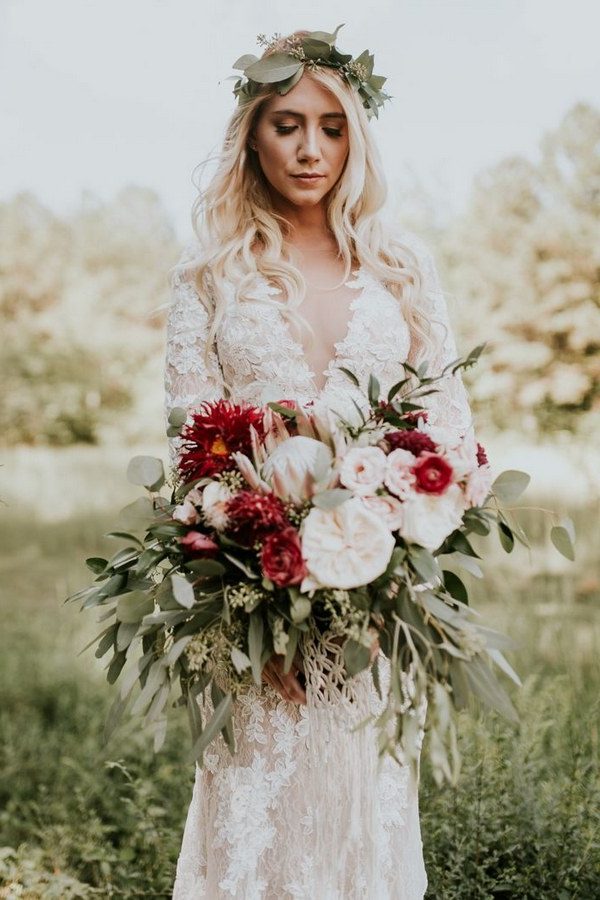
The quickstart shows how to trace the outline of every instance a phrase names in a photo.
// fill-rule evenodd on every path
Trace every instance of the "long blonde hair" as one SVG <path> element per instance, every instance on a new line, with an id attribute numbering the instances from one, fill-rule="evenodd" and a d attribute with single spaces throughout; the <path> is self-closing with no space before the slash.
<path id="1" fill-rule="evenodd" d="M 210 327 L 205 349 L 206 362 L 227 305 L 226 281 L 235 286 L 237 302 L 243 303 L 249 290 L 256 287 L 256 276 L 261 275 L 282 291 L 284 301 L 273 300 L 287 317 L 314 334 L 313 329 L 298 311 L 306 293 L 306 283 L 300 270 L 295 266 L 285 245 L 286 220 L 273 209 L 266 182 L 256 153 L 248 147 L 249 138 L 266 102 L 275 92 L 275 86 L 266 84 L 253 99 L 236 108 L 228 122 L 215 173 L 204 191 L 200 187 L 192 209 L 193 228 L 198 241 L 198 254 L 193 261 L 195 288 L 209 315 Z M 382 219 L 380 214 L 386 198 L 387 186 L 378 149 L 369 130 L 369 121 L 359 96 L 335 69 L 322 67 L 305 71 L 303 77 L 309 77 L 328 90 L 339 100 L 347 119 L 349 150 L 344 170 L 330 193 L 326 221 L 336 239 L 345 267 L 343 281 L 350 279 L 353 259 L 379 279 L 398 300 L 412 337 L 425 354 L 435 348 L 429 318 L 423 314 L 423 281 L 417 254 Z M 291 36 L 302 36 L 307 32 L 297 31 Z"/>

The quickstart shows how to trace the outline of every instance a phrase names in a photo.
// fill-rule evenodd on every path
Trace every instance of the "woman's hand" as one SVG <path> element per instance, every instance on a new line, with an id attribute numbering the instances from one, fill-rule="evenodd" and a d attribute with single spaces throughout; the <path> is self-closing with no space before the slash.
<path id="1" fill-rule="evenodd" d="M 300 654 L 296 653 L 289 672 L 284 673 L 284 657 L 278 654 L 274 654 L 265 665 L 262 674 L 263 681 L 272 686 L 286 701 L 306 705 L 306 695 L 305 690 L 298 677 L 299 673 L 303 673 L 303 666 Z"/>

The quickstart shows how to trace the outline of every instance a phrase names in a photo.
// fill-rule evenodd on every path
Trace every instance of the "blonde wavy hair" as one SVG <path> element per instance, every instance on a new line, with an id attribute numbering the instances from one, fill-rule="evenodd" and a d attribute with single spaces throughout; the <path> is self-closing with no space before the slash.
<path id="1" fill-rule="evenodd" d="M 195 288 L 208 313 L 210 325 L 205 351 L 206 362 L 227 306 L 226 281 L 235 286 L 236 302 L 243 303 L 260 274 L 282 292 L 283 300 L 265 300 L 278 306 L 284 316 L 309 332 L 313 341 L 314 330 L 298 310 L 305 296 L 306 284 L 302 273 L 294 264 L 285 241 L 288 222 L 272 208 L 267 184 L 256 153 L 249 146 L 249 139 L 267 101 L 275 92 L 275 86 L 266 84 L 252 100 L 236 108 L 228 122 L 215 173 L 204 190 L 197 183 L 198 195 L 192 207 L 192 223 L 199 247 L 193 262 Z M 380 218 L 387 192 L 387 185 L 378 149 L 369 130 L 369 121 L 359 96 L 335 69 L 321 67 L 305 71 L 302 77 L 309 77 L 328 90 L 339 100 L 347 119 L 349 151 L 343 172 L 328 196 L 327 223 L 335 238 L 345 266 L 342 283 L 350 278 L 354 260 L 382 281 L 399 302 L 411 333 L 411 344 L 420 348 L 416 365 L 423 356 L 437 349 L 429 317 L 421 311 L 426 308 L 422 273 L 416 253 Z M 306 31 L 296 31 L 290 37 L 306 35 Z M 209 157 L 195 171 L 193 176 L 209 162 Z M 230 392 L 231 388 L 220 373 L 225 388 Z M 277 48 L 268 48 L 262 56 L 272 53 Z"/>

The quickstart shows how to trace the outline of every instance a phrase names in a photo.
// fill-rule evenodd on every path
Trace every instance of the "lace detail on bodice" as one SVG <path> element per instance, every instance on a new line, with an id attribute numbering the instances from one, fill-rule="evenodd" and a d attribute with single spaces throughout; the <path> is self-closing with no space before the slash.
<path id="1" fill-rule="evenodd" d="M 261 275 L 257 276 L 254 288 L 243 301 L 237 301 L 234 284 L 226 282 L 226 308 L 206 365 L 204 355 L 210 320 L 189 277 L 195 251 L 191 243 L 176 268 L 171 282 L 173 299 L 169 315 L 165 384 L 167 413 L 173 406 L 194 407 L 201 401 L 226 396 L 221 377 L 232 387 L 235 400 L 258 404 L 284 398 L 295 399 L 300 403 L 319 402 L 350 418 L 357 416 L 352 400 L 364 407 L 368 375 L 372 370 L 378 378 L 384 393 L 403 376 L 402 362 L 415 362 L 421 348 L 417 340 L 412 340 L 397 298 L 376 278 L 361 265 L 347 285 L 358 292 L 350 305 L 350 316 L 346 336 L 335 344 L 335 353 L 326 370 L 324 386 L 319 390 L 299 342 L 293 338 L 284 313 L 273 298 L 281 292 Z M 457 355 L 455 341 L 449 321 L 446 304 L 432 256 L 415 236 L 403 237 L 406 244 L 416 251 L 425 285 L 426 313 L 440 339 L 440 348 L 430 366 L 430 371 L 436 374 Z M 430 424 L 453 430 L 458 435 L 464 433 L 471 423 L 469 404 L 461 377 L 459 372 L 440 383 L 441 390 L 423 399 L 423 403 L 430 411 Z M 360 390 L 340 370 L 340 366 L 352 369 L 359 379 Z M 171 443 L 172 456 L 176 449 L 176 441 Z"/>
<path id="2" fill-rule="evenodd" d="M 188 812 L 174 890 L 174 900 L 232 897 L 256 900 L 299 898 L 326 900 L 422 900 L 426 885 L 418 815 L 417 782 L 412 772 L 387 756 L 379 760 L 374 726 L 355 727 L 382 707 L 368 671 L 347 682 L 344 676 L 341 647 L 326 637 L 315 637 L 303 646 L 307 684 L 307 707 L 297 707 L 282 700 L 271 688 L 255 689 L 235 702 L 236 757 L 231 757 L 221 738 L 206 752 L 204 770 L 197 769 L 192 800 Z M 356 414 L 353 400 L 362 405 L 366 399 L 337 367 L 352 369 L 364 389 L 372 370 L 385 391 L 404 376 L 403 361 L 415 362 L 421 348 L 412 340 L 398 300 L 362 266 L 347 284 L 355 289 L 346 336 L 336 344 L 321 391 L 316 388 L 315 377 L 274 298 L 279 291 L 260 275 L 244 300 L 237 302 L 234 285 L 227 284 L 226 307 L 206 363 L 204 356 L 210 322 L 190 278 L 196 248 L 189 245 L 171 279 L 173 300 L 169 314 L 165 381 L 167 413 L 177 405 L 191 410 L 204 401 L 225 396 L 221 375 L 233 390 L 229 399 L 259 404 L 288 397 L 303 403 L 323 403 L 349 418 Z M 436 373 L 457 355 L 444 298 L 431 255 L 415 236 L 405 234 L 402 239 L 417 255 L 425 284 L 426 313 L 444 341 L 429 370 Z M 429 408 L 431 425 L 462 434 L 472 421 L 466 393 L 460 375 L 445 379 L 442 390 L 421 401 Z M 172 439 L 170 449 L 174 460 L 178 442 Z M 382 659 L 381 676 L 385 684 L 386 668 Z M 417 710 L 421 726 L 425 710 Z"/>

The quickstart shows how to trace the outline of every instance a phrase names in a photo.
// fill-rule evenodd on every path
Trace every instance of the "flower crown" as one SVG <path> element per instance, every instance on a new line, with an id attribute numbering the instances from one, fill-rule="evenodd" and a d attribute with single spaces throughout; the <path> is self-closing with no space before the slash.
<path id="1" fill-rule="evenodd" d="M 270 49 L 271 53 L 262 58 L 249 54 L 243 55 L 233 64 L 233 68 L 243 72 L 243 76 L 230 76 L 236 82 L 232 91 L 238 100 L 238 105 L 242 105 L 255 97 L 263 84 L 275 84 L 277 93 L 284 95 L 299 81 L 306 67 L 310 70 L 323 66 L 337 69 L 346 80 L 360 95 L 368 117 L 378 117 L 378 109 L 392 97 L 381 90 L 387 78 L 373 74 L 374 57 L 367 49 L 355 59 L 351 55 L 343 53 L 334 46 L 337 34 L 343 25 L 339 25 L 333 33 L 317 31 L 301 37 L 283 38 L 277 32 L 269 41 L 264 34 L 257 35 L 257 43 Z"/>

